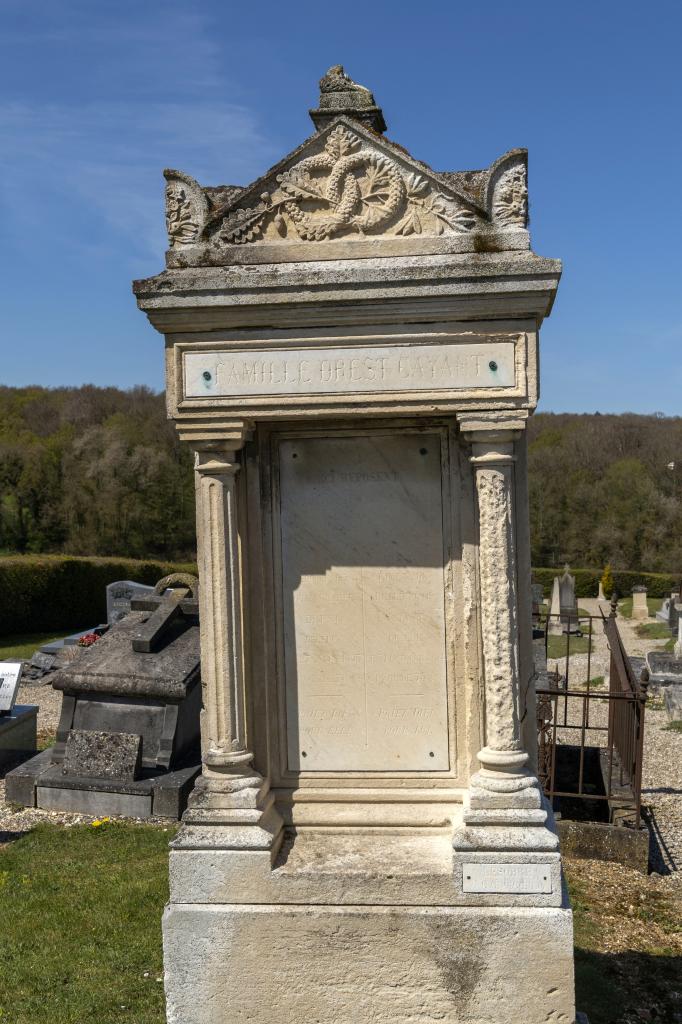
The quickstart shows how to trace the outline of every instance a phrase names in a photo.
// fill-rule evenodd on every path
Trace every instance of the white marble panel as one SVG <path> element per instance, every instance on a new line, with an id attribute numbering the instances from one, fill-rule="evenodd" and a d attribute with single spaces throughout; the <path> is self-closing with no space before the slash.
<path id="1" fill-rule="evenodd" d="M 514 341 L 492 341 L 483 343 L 453 342 L 375 346 L 282 348 L 274 350 L 190 351 L 184 354 L 185 394 L 187 398 L 214 397 L 250 397 L 290 395 L 346 394 L 454 390 L 481 388 L 513 387 L 515 383 Z"/>
<path id="2" fill-rule="evenodd" d="M 289 768 L 297 770 L 443 770 L 449 767 L 448 743 L 440 438 L 437 434 L 368 435 L 284 440 L 280 445 L 281 534 L 288 753 Z"/>

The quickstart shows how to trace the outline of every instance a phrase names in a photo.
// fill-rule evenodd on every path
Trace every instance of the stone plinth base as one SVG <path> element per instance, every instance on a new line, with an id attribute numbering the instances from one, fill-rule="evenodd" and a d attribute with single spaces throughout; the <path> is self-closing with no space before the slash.
<path id="1" fill-rule="evenodd" d="M 29 807 L 76 812 L 95 816 L 116 815 L 144 819 L 153 817 L 179 819 L 186 808 L 188 796 L 200 771 L 200 766 L 196 765 L 169 772 L 158 773 L 130 782 L 107 779 L 63 775 L 61 765 L 52 763 L 53 750 L 47 749 L 7 774 L 6 781 L 6 799 Z"/>
<path id="2" fill-rule="evenodd" d="M 452 1024 L 546 1024 L 547 1020 L 569 1024 L 575 1021 L 572 914 L 568 908 L 272 905 L 169 905 L 163 923 L 168 1024 L 230 1024 L 244 1019 L 256 1024 L 356 1024 L 372 1020 L 373 1024 L 398 1024 L 442 1020 Z"/>

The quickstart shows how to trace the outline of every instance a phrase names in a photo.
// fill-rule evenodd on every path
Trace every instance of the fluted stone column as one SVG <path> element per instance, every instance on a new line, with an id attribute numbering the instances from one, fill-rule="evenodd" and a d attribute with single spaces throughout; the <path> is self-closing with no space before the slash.
<path id="1" fill-rule="evenodd" d="M 514 464 L 515 443 L 525 423 L 506 420 L 497 423 L 480 416 L 479 420 L 465 419 L 462 425 L 464 439 L 472 444 L 470 460 L 475 478 L 478 524 L 478 578 L 485 709 L 485 744 L 478 754 L 480 769 L 472 776 L 463 814 L 463 826 L 454 833 L 455 851 L 555 851 L 559 849 L 550 811 L 535 775 L 528 769 L 529 754 L 524 748 L 521 721 L 521 682 L 519 674 L 519 609 Z"/>
<path id="2" fill-rule="evenodd" d="M 247 848 L 276 848 L 283 827 L 267 782 L 253 767 L 253 754 L 249 748 L 246 715 L 246 684 L 243 651 L 243 570 L 239 523 L 239 452 L 249 433 L 245 424 L 243 429 L 225 430 L 225 437 L 217 437 L 215 428 L 208 437 L 189 436 L 195 451 L 195 469 L 203 705 L 201 725 L 202 741 L 202 774 L 190 798 L 183 822 L 187 825 L 225 826 L 234 830 L 232 841 L 223 834 L 220 843 Z M 186 846 L 191 834 L 182 840 Z"/>

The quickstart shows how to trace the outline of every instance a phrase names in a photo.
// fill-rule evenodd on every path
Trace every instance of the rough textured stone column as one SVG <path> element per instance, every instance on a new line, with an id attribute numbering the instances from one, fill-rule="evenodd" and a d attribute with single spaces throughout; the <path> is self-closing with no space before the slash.
<path id="1" fill-rule="evenodd" d="M 248 435 L 248 424 L 230 424 L 221 429 L 180 429 L 181 437 L 190 441 L 195 451 L 195 480 L 196 490 L 202 685 L 203 689 L 202 734 L 202 775 L 196 784 L 183 819 L 185 825 L 211 825 L 232 828 L 234 844 L 244 848 L 273 848 L 283 828 L 267 781 L 252 767 L 253 755 L 248 745 L 243 647 L 243 567 L 240 547 L 238 482 L 240 466 L 238 454 Z M 232 845 L 228 836 L 222 835 L 222 844 Z M 180 841 L 191 843 L 191 835 Z"/>
<path id="2" fill-rule="evenodd" d="M 497 777 L 501 772 L 506 777 L 519 776 L 528 760 L 521 738 L 519 703 L 520 694 L 516 557 L 513 500 L 513 434 L 506 433 L 473 440 L 471 462 L 474 466 L 479 518 L 479 579 L 485 691 L 486 744 L 478 755 L 485 776 Z"/>
<path id="3" fill-rule="evenodd" d="M 463 437 L 471 443 L 471 462 L 475 478 L 478 511 L 480 624 L 482 641 L 485 706 L 485 744 L 478 754 L 480 769 L 472 776 L 463 814 L 464 826 L 454 834 L 455 850 L 495 850 L 554 851 L 559 848 L 550 810 L 543 796 L 536 776 L 528 769 L 529 754 L 524 748 L 520 711 L 521 693 L 519 646 L 519 609 L 514 464 L 515 441 L 526 424 L 522 419 L 512 420 L 508 413 L 476 417 L 461 417 Z"/>

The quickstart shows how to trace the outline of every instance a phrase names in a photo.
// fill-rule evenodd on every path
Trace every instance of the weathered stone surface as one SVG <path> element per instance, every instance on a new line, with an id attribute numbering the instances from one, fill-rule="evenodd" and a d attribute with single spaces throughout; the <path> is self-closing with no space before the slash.
<path id="1" fill-rule="evenodd" d="M 562 856 L 586 859 L 612 861 L 625 865 L 646 874 L 648 870 L 650 837 L 648 827 L 635 828 L 596 822 L 561 819 L 557 823 Z"/>
<path id="2" fill-rule="evenodd" d="M 122 733 L 72 729 L 67 737 L 62 771 L 64 775 L 81 775 L 109 779 L 134 780 L 139 774 L 141 758 L 142 739 L 139 734 Z"/>
<path id="3" fill-rule="evenodd" d="M 664 684 L 678 682 L 682 681 L 682 661 L 673 655 L 665 652 L 657 651 L 647 652 L 646 661 L 650 676 L 650 680 L 652 684 Z"/>
<path id="4" fill-rule="evenodd" d="M 172 852 L 171 903 L 164 925 L 168 1013 L 171 1024 L 219 1024 L 244 1017 L 258 1023 L 446 1020 L 489 1024 L 574 1022 L 571 919 L 564 906 L 557 836 L 536 779 L 525 425 L 536 404 L 538 327 L 553 301 L 561 265 L 529 252 L 525 151 L 514 149 L 485 171 L 436 173 L 362 123 L 374 100 L 335 67 L 325 78 L 320 113 L 346 109 L 251 186 L 205 189 L 185 173 L 167 170 L 168 270 L 134 286 L 140 306 L 167 339 L 167 409 L 195 453 L 203 684 L 203 770 Z M 419 727 L 383 733 L 381 710 L 413 715 Z M 419 475 L 412 446 L 417 432 L 430 460 L 437 435 L 439 456 Z M 456 374 L 437 371 L 434 354 L 463 361 Z M 464 868 L 498 884 L 467 888 Z M 282 818 L 299 830 L 295 844 L 283 843 Z M 386 371 L 383 391 L 369 376 Z"/>
<path id="5" fill-rule="evenodd" d="M 180 623 L 162 650 L 148 656 L 141 656 L 132 650 L 132 638 L 140 624 L 149 618 L 149 612 L 131 612 L 91 647 L 80 649 L 75 663 L 55 673 L 51 681 L 54 688 L 72 693 L 81 692 L 115 694 L 121 696 L 162 697 L 171 700 L 177 700 L 185 696 L 189 684 L 199 677 L 199 637 L 197 624 L 185 629 Z"/>
<path id="6" fill-rule="evenodd" d="M 441 445 L 438 433 L 391 436 L 283 440 L 279 448 L 284 630 L 289 768 L 309 770 L 446 770 L 449 766 L 441 492 Z M 395 565 L 394 549 L 400 549 L 399 564 Z"/>
<path id="7" fill-rule="evenodd" d="M 332 1024 L 356 1024 L 357 1020 L 388 1024 L 398 1021 L 443 1020 L 457 1024 L 494 1021 L 498 1024 L 544 1024 L 548 1021 L 574 1022 L 572 917 L 569 909 L 535 910 L 530 908 L 318 907 L 221 906 L 205 907 L 170 905 L 164 916 L 164 953 L 168 1024 L 226 1024 L 244 1017 L 258 1024 L 296 1024 L 317 1019 Z"/>

